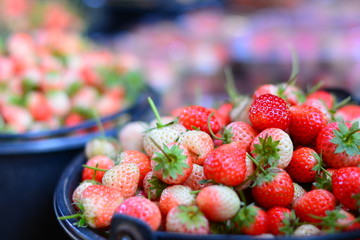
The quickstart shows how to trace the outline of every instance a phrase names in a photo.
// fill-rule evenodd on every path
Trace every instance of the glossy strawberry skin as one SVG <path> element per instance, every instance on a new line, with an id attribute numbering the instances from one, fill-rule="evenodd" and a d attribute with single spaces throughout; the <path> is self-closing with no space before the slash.
<path id="1" fill-rule="evenodd" d="M 329 141 L 335 136 L 333 131 L 339 129 L 337 121 L 329 123 L 321 130 L 316 139 L 315 146 L 317 153 L 322 155 L 322 159 L 327 166 L 331 168 L 336 168 L 356 166 L 360 164 L 360 155 L 356 155 L 356 154 L 352 156 L 348 155 L 345 151 L 340 153 L 335 153 L 337 145 Z M 345 125 L 349 128 L 351 127 L 351 123 L 345 122 Z"/>
<path id="2" fill-rule="evenodd" d="M 290 205 L 294 196 L 294 188 L 293 183 L 289 175 L 283 169 L 277 168 L 277 172 L 275 176 L 272 180 L 267 182 L 263 182 L 261 185 L 257 185 L 252 188 L 252 195 L 256 203 L 260 206 L 265 208 L 269 208 L 278 206 L 282 207 L 286 207 Z"/>
<path id="3" fill-rule="evenodd" d="M 283 130 L 288 129 L 290 122 L 290 112 L 289 107 L 285 100 L 277 96 L 270 94 L 264 94 L 255 99 L 254 100 L 250 107 L 249 114 L 249 118 L 252 124 L 256 129 L 260 131 L 269 128 L 279 128 Z"/>
<path id="4" fill-rule="evenodd" d="M 320 217 L 326 216 L 326 210 L 334 210 L 336 205 L 336 200 L 333 194 L 327 190 L 321 189 L 316 189 L 312 190 L 301 197 L 295 202 L 293 209 L 295 210 L 296 216 L 300 218 L 300 221 L 303 221 L 311 223 L 317 223 L 322 220 L 312 218 L 310 214 Z"/>
<path id="5" fill-rule="evenodd" d="M 307 147 L 302 147 L 297 149 L 293 152 L 293 154 L 292 158 L 286 169 L 285 169 L 291 177 L 295 182 L 304 183 L 310 183 L 314 181 L 317 172 L 311 169 L 317 164 L 317 161 L 313 154 L 316 154 L 315 150 L 312 149 Z"/>
<path id="6" fill-rule="evenodd" d="M 192 106 L 186 107 L 181 110 L 179 117 L 179 123 L 186 127 L 186 129 L 190 130 L 194 130 L 194 127 L 209 134 L 210 134 L 210 132 L 208 126 L 208 119 L 210 115 L 213 111 L 207 108 L 201 106 L 193 105 Z M 210 120 L 210 124 L 212 132 L 215 134 L 220 130 L 220 124 L 217 118 L 213 115 Z"/>
<path id="7" fill-rule="evenodd" d="M 267 210 L 266 215 L 267 213 L 268 222 L 269 232 L 274 235 L 283 235 L 285 234 L 281 232 L 280 228 L 284 226 L 284 225 L 283 221 L 286 216 L 286 214 L 290 215 L 292 213 L 291 212 L 288 208 L 282 207 L 274 207 Z"/>
<path id="8" fill-rule="evenodd" d="M 333 192 L 335 196 L 343 205 L 351 210 L 356 210 L 357 206 L 358 208 L 357 201 L 354 197 L 355 194 L 360 194 L 360 167 L 344 167 L 346 168 L 341 168 L 334 172 L 332 176 L 332 182 Z"/>
<path id="9" fill-rule="evenodd" d="M 229 186 L 236 186 L 243 182 L 245 177 L 246 171 L 246 164 L 245 160 L 246 156 L 246 152 L 245 148 L 241 142 L 235 142 L 223 145 L 211 151 L 206 157 L 203 165 L 205 177 L 219 183 Z"/>
<path id="10" fill-rule="evenodd" d="M 313 144 L 318 134 L 325 125 L 326 125 L 327 121 L 326 117 L 321 111 L 316 108 L 310 106 L 302 105 L 300 106 L 292 106 L 290 109 L 290 113 L 291 118 L 289 128 L 290 134 L 296 143 L 304 145 L 309 145 Z"/>
<path id="11" fill-rule="evenodd" d="M 122 163 L 133 163 L 137 165 L 139 167 L 140 173 L 139 185 L 141 186 L 144 178 L 146 175 L 151 169 L 150 161 L 149 157 L 145 154 L 139 151 L 135 150 L 126 150 L 122 152 L 121 152 L 119 156 L 119 161 Z"/>

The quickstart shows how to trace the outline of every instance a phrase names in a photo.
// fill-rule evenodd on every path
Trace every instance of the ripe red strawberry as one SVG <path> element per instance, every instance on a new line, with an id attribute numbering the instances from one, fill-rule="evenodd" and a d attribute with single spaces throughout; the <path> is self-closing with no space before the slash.
<path id="1" fill-rule="evenodd" d="M 210 132 L 208 126 L 208 120 L 211 113 L 215 113 L 215 111 L 201 106 L 193 105 L 192 106 L 186 107 L 182 109 L 178 118 L 180 124 L 182 124 L 186 129 L 191 130 L 198 129 L 207 133 L 210 134 Z M 219 122 L 216 116 L 213 115 L 210 119 L 210 123 L 211 131 L 215 134 L 219 131 L 221 127 Z"/>
<path id="2" fill-rule="evenodd" d="M 249 118 L 252 124 L 257 130 L 261 131 L 267 128 L 279 128 L 283 130 L 288 129 L 290 122 L 290 112 L 289 107 L 285 100 L 277 96 L 270 94 L 265 94 L 256 98 L 253 102 L 250 107 L 249 114 Z"/>
<path id="3" fill-rule="evenodd" d="M 267 215 L 269 232 L 274 235 L 285 235 L 285 230 L 282 228 L 286 227 L 286 226 L 285 222 L 290 220 L 292 213 L 288 208 L 282 207 L 273 207 L 269 209 L 268 209 L 266 213 Z"/>
<path id="4" fill-rule="evenodd" d="M 171 209 L 179 205 L 190 205 L 194 203 L 195 201 L 195 196 L 190 192 L 193 191 L 189 187 L 181 185 L 174 185 L 166 188 L 162 191 L 159 203 L 160 211 L 161 209 L 162 214 L 166 216 Z"/>
<path id="5" fill-rule="evenodd" d="M 64 125 L 67 126 L 75 126 L 79 124 L 86 119 L 78 113 L 70 113 L 69 115 L 65 117 L 64 121 Z"/>
<path id="6" fill-rule="evenodd" d="M 287 172 L 282 169 L 278 168 L 273 168 L 268 170 L 266 175 L 260 175 L 256 181 L 255 185 L 252 189 L 252 195 L 256 203 L 260 206 L 265 208 L 269 208 L 277 206 L 282 207 L 286 207 L 290 205 L 293 199 L 294 195 L 294 188 L 293 183 L 290 177 Z"/>
<path id="7" fill-rule="evenodd" d="M 314 166 L 318 164 L 318 160 L 316 156 L 318 156 L 315 150 L 312 149 L 307 147 L 300 147 L 293 152 L 293 155 L 291 160 L 289 164 L 285 170 L 286 170 L 293 180 L 293 181 L 301 183 L 310 183 L 314 181 L 317 173 L 315 170 L 312 170 Z"/>
<path id="8" fill-rule="evenodd" d="M 197 164 L 202 165 L 205 159 L 205 157 L 213 148 L 214 150 L 214 144 L 212 139 L 209 134 L 205 132 L 196 130 L 190 130 L 181 134 L 179 140 L 178 138 L 178 142 L 185 146 L 186 146 L 193 158 L 193 163 Z"/>
<path id="9" fill-rule="evenodd" d="M 104 175 L 102 179 L 102 181 L 103 185 L 115 188 L 119 190 L 122 193 L 123 197 L 127 198 L 135 195 L 138 186 L 140 175 L 139 167 L 135 164 L 131 163 L 124 163 L 117 165 L 107 171 Z"/>
<path id="10" fill-rule="evenodd" d="M 210 231 L 210 225 L 208 220 L 200 210 L 197 206 L 193 205 L 188 206 L 184 205 L 179 205 L 179 206 L 172 208 L 167 215 L 166 220 L 166 231 L 173 232 L 185 233 L 198 234 L 208 234 Z"/>
<path id="11" fill-rule="evenodd" d="M 296 228 L 292 236 L 301 237 L 315 236 L 323 234 L 322 233 L 322 231 L 314 225 L 312 224 L 303 224 Z"/>
<path id="12" fill-rule="evenodd" d="M 250 205 L 240 208 L 240 209 L 237 213 L 234 218 L 231 219 L 231 221 L 234 225 L 236 232 L 238 232 L 250 235 L 258 235 L 266 233 L 268 233 L 268 218 L 266 212 L 260 208 L 254 205 Z"/>
<path id="13" fill-rule="evenodd" d="M 296 216 L 298 216 L 301 221 L 312 223 L 318 223 L 322 221 L 314 218 L 312 216 L 322 217 L 326 216 L 326 210 L 334 210 L 336 205 L 336 201 L 334 195 L 330 192 L 326 190 L 322 189 L 316 189 L 308 192 L 296 201 L 293 209 L 295 210 Z"/>
<path id="14" fill-rule="evenodd" d="M 219 185 L 212 185 L 204 188 L 200 190 L 200 191 L 196 197 L 196 204 L 205 215 L 208 220 L 213 221 L 225 221 L 230 219 L 235 216 L 240 207 L 241 202 L 238 196 L 234 190 L 228 187 Z"/>
<path id="15" fill-rule="evenodd" d="M 149 171 L 146 175 L 143 180 L 143 185 L 142 183 L 144 194 L 147 198 L 153 201 L 156 201 L 160 199 L 161 194 L 163 190 L 169 186 L 169 185 L 163 182 L 155 176 L 154 177 L 153 171 Z"/>
<path id="16" fill-rule="evenodd" d="M 148 123 L 147 123 L 143 121 L 132 121 L 127 123 L 119 130 L 118 135 L 118 139 L 120 143 L 121 148 L 124 150 L 132 150 L 143 151 L 144 149 L 143 144 L 143 140 L 145 133 L 145 131 L 148 127 Z"/>
<path id="17" fill-rule="evenodd" d="M 334 196 L 347 208 L 354 210 L 359 208 L 360 204 L 360 167 L 344 167 L 346 168 L 341 168 L 334 172 L 332 176 L 332 184 Z"/>
<path id="18" fill-rule="evenodd" d="M 135 196 L 133 197 L 128 198 L 123 202 L 116 208 L 115 213 L 123 214 L 137 218 L 143 221 L 150 226 L 153 231 L 154 229 L 154 231 L 158 229 L 161 223 L 161 213 L 159 208 L 157 204 L 146 198 L 142 197 Z"/>
<path id="19" fill-rule="evenodd" d="M 325 116 L 328 122 L 331 120 L 331 116 L 330 109 L 328 109 L 325 103 L 319 99 L 318 99 L 310 98 L 312 99 L 308 99 L 301 105 L 304 106 L 310 106 L 316 108 L 322 112 Z"/>
<path id="20" fill-rule="evenodd" d="M 159 150 L 153 153 L 151 160 L 151 167 L 153 172 L 155 176 L 164 182 L 168 184 L 180 184 L 184 182 L 190 175 L 192 171 L 193 165 L 192 157 L 189 152 L 187 148 L 183 145 L 179 143 L 170 143 L 164 146 Z"/>
<path id="21" fill-rule="evenodd" d="M 93 228 L 105 228 L 109 226 L 113 215 L 116 209 L 124 200 L 124 198 L 120 191 L 114 188 L 102 185 L 93 185 L 86 188 L 83 192 L 81 197 L 84 210 L 83 214 L 88 225 Z"/>
<path id="22" fill-rule="evenodd" d="M 118 142 L 114 139 L 109 137 L 103 138 L 105 137 L 100 137 L 92 139 L 86 143 L 85 148 L 85 152 L 86 156 L 88 159 L 95 156 L 100 155 L 105 155 L 111 157 L 115 157 L 119 150 Z"/>
<path id="23" fill-rule="evenodd" d="M 351 122 L 360 121 L 360 106 L 358 105 L 350 104 L 340 108 L 336 111 L 335 116 L 337 118 L 343 119 L 345 121 Z"/>
<path id="24" fill-rule="evenodd" d="M 326 125 L 320 132 L 317 137 L 316 142 L 316 151 L 321 154 L 324 162 L 328 167 L 335 168 L 348 167 L 352 166 L 356 166 L 360 164 L 360 135 L 359 122 L 355 122 L 354 124 L 333 122 Z"/>
<path id="25" fill-rule="evenodd" d="M 232 142 L 234 143 L 225 144 L 211 151 L 206 157 L 203 165 L 204 171 L 206 178 L 225 185 L 230 186 L 237 186 L 245 180 L 246 170 L 246 164 L 245 160 L 246 156 L 246 151 L 241 142 Z"/>
<path id="26" fill-rule="evenodd" d="M 331 93 L 324 90 L 319 90 L 307 96 L 307 100 L 310 99 L 316 99 L 320 100 L 325 104 L 328 109 L 332 109 L 335 103 L 335 97 Z"/>
<path id="27" fill-rule="evenodd" d="M 183 182 L 183 185 L 190 187 L 193 191 L 199 190 L 205 187 L 206 186 L 210 185 L 210 183 L 200 183 L 200 181 L 202 181 L 206 179 L 203 168 L 202 166 L 195 164 L 193 164 L 193 168 L 191 173 L 189 177 Z"/>
<path id="28" fill-rule="evenodd" d="M 115 164 L 113 160 L 107 156 L 102 155 L 98 155 L 86 160 L 88 161 L 84 164 L 91 167 L 95 167 L 101 169 L 107 170 L 113 167 Z M 82 181 L 89 180 L 94 180 L 98 182 L 102 182 L 102 178 L 105 173 L 104 171 L 96 171 L 96 173 L 95 174 L 95 170 L 86 167 L 83 169 L 82 176 Z"/>
<path id="29" fill-rule="evenodd" d="M 145 154 L 139 151 L 133 150 L 125 150 L 119 154 L 117 161 L 120 163 L 132 163 L 136 164 L 139 168 L 140 174 L 139 182 L 139 186 L 141 186 L 144 178 L 147 173 L 151 170 L 150 160 L 148 156 Z"/>
<path id="30" fill-rule="evenodd" d="M 263 164 L 265 165 L 267 164 L 271 166 L 275 166 L 281 168 L 286 168 L 290 162 L 292 157 L 293 151 L 293 144 L 288 134 L 282 130 L 278 128 L 270 128 L 264 130 L 256 136 L 250 146 L 251 154 L 254 158 L 260 158 Z"/>
<path id="31" fill-rule="evenodd" d="M 290 114 L 291 118 L 289 127 L 289 131 L 291 136 L 296 143 L 305 145 L 309 145 L 313 144 L 318 134 L 325 125 L 326 125 L 327 121 L 326 117 L 321 111 L 316 108 L 310 106 L 303 105 L 299 106 L 292 106 L 290 109 Z"/>
<path id="32" fill-rule="evenodd" d="M 238 121 L 230 123 L 226 126 L 224 130 L 223 137 L 225 139 L 224 143 L 228 143 L 238 141 L 243 143 L 247 150 L 249 150 L 250 146 L 250 145 L 253 140 L 258 134 L 258 132 L 249 124 L 244 122 Z"/>

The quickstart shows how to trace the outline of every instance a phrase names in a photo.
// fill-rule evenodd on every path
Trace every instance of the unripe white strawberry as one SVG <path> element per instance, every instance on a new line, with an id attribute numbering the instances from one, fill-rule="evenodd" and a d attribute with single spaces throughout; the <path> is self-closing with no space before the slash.
<path id="1" fill-rule="evenodd" d="M 94 180 L 86 180 L 82 182 L 75 188 L 75 189 L 73 193 L 72 198 L 73 203 L 75 203 L 74 207 L 78 208 L 76 203 L 81 203 L 82 201 L 81 196 L 84 190 L 88 187 L 92 185 L 97 185 L 102 184 Z"/>
<path id="2" fill-rule="evenodd" d="M 298 184 L 294 182 L 293 181 L 294 191 L 294 196 L 292 201 L 291 206 L 294 206 L 295 202 L 301 197 L 306 194 L 306 190 L 301 186 Z"/>
<path id="3" fill-rule="evenodd" d="M 205 157 L 213 148 L 214 150 L 214 144 L 212 139 L 209 134 L 205 132 L 196 130 L 191 130 L 183 133 L 181 135 L 178 141 L 180 143 L 187 147 L 189 151 L 193 157 L 193 162 L 199 165 L 202 165 L 205 159 Z"/>
<path id="4" fill-rule="evenodd" d="M 143 140 L 145 133 L 146 129 L 148 129 L 148 125 L 146 122 L 142 121 L 133 121 L 126 124 L 119 130 L 118 134 L 118 138 L 120 145 L 120 147 L 124 150 L 132 150 L 143 151 Z"/>
<path id="5" fill-rule="evenodd" d="M 51 91 L 45 95 L 48 101 L 53 114 L 59 117 L 65 117 L 65 115 L 69 113 L 71 108 L 71 103 L 68 95 L 63 91 Z"/>
<path id="6" fill-rule="evenodd" d="M 193 191 L 199 190 L 207 186 L 212 185 L 209 183 L 200 183 L 200 181 L 205 180 L 206 180 L 206 176 L 205 178 L 203 167 L 197 164 L 193 164 L 193 168 L 191 173 L 189 177 L 183 183 L 183 185 L 190 187 Z"/>
<path id="7" fill-rule="evenodd" d="M 322 234 L 322 231 L 314 225 L 312 224 L 305 224 L 296 228 L 292 236 L 306 237 L 307 236 L 314 236 Z"/>
<path id="8" fill-rule="evenodd" d="M 191 193 L 191 188 L 186 186 L 180 185 L 174 185 L 168 187 L 162 191 L 160 199 L 159 204 L 160 209 L 163 215 L 167 215 L 170 210 L 175 207 L 179 205 L 190 205 L 194 203 L 195 202 L 195 198 L 194 194 Z"/>
<path id="9" fill-rule="evenodd" d="M 241 202 L 238 196 L 234 190 L 226 186 L 216 185 L 212 185 L 204 188 L 200 191 L 196 198 L 196 203 L 200 209 L 210 221 L 225 221 L 231 218 L 236 214 L 240 207 Z"/>
<path id="10" fill-rule="evenodd" d="M 95 138 L 86 143 L 85 150 L 85 154 L 88 159 L 98 155 L 105 155 L 111 157 L 115 157 L 118 151 L 119 151 L 119 147 L 117 142 L 115 139 L 109 138 L 105 138 L 101 137 L 99 138 Z"/>
<path id="11" fill-rule="evenodd" d="M 223 135 L 223 138 L 225 138 L 225 143 L 237 141 L 242 142 L 247 149 L 248 150 L 252 141 L 258 134 L 257 130 L 254 128 L 249 124 L 245 122 L 239 121 L 234 121 L 236 122 L 232 122 L 225 127 Z"/>
<path id="12" fill-rule="evenodd" d="M 293 144 L 291 139 L 288 134 L 284 131 L 278 128 L 269 128 L 264 130 L 257 135 L 251 144 L 250 148 L 252 156 L 255 158 L 259 155 L 263 155 L 264 158 L 268 158 L 270 147 L 271 149 L 271 153 L 272 157 L 277 158 L 273 156 L 278 154 L 277 164 L 273 165 L 279 168 L 286 168 L 290 162 L 292 158 L 293 152 Z M 257 150 L 255 145 L 262 145 L 260 139 L 265 139 L 270 140 L 270 136 L 272 140 L 270 146 L 262 146 L 262 151 Z"/>

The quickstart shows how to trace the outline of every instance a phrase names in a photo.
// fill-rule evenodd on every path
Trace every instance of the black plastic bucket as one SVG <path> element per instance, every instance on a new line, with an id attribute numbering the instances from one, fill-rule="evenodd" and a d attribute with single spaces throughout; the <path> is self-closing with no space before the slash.
<path id="1" fill-rule="evenodd" d="M 80 125 L 73 127 L 62 128 L 52 131 L 47 131 L 35 133 L 17 134 L 0 134 L 0 177 L 1 175 L 0 204 L 1 214 L 0 221 L 1 239 L 68 239 L 69 237 L 59 225 L 53 210 L 53 195 L 61 174 L 69 163 L 75 156 L 84 151 L 84 145 L 91 139 L 100 135 L 99 131 L 81 135 L 67 135 L 76 131 L 91 128 L 97 125 L 95 121 L 87 121 Z M 124 116 L 129 121 L 146 119 L 150 113 L 151 114 L 146 97 L 151 96 L 156 103 L 160 102 L 159 96 L 152 89 L 147 88 L 132 106 L 113 115 L 100 119 L 104 123 L 114 121 Z M 118 128 L 115 127 L 105 130 L 107 136 L 116 136 Z"/>
<path id="2" fill-rule="evenodd" d="M 194 235 L 173 233 L 158 231 L 153 231 L 146 225 L 139 220 L 134 218 L 122 215 L 115 215 L 113 219 L 109 234 L 88 228 L 74 227 L 75 219 L 59 221 L 63 229 L 71 238 L 76 240 L 85 239 L 104 240 L 108 239 L 115 240 L 120 240 L 124 239 L 131 240 L 216 240 L 245 240 L 256 239 L 258 238 L 247 235 L 222 235 L 218 234 L 210 235 Z M 82 164 L 86 161 L 84 154 L 80 154 L 69 164 L 62 175 L 55 191 L 54 200 L 54 208 L 57 217 L 71 215 L 76 213 L 71 201 L 72 193 L 81 181 Z M 313 237 L 292 237 L 280 236 L 275 239 L 292 240 L 296 239 L 303 240 L 307 239 L 312 240 L 321 240 L 356 239 L 360 238 L 360 231 L 354 231 L 352 232 L 346 232 Z"/>

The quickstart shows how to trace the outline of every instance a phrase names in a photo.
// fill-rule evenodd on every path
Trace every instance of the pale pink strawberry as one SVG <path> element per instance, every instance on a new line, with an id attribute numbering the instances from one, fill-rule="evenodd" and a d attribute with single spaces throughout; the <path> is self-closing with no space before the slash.
<path id="1" fill-rule="evenodd" d="M 321 235 L 322 233 L 322 232 L 319 228 L 312 224 L 304 224 L 297 227 L 292 235 L 292 236 L 299 237 L 305 237 Z"/>
<path id="2" fill-rule="evenodd" d="M 151 168 L 155 176 L 164 182 L 168 184 L 182 184 L 190 175 L 192 171 L 193 163 L 193 157 L 185 146 L 177 142 L 173 142 L 165 145 L 160 149 L 158 151 L 154 152 L 151 158 Z"/>
<path id="3" fill-rule="evenodd" d="M 75 203 L 74 205 L 77 210 L 79 210 L 77 203 L 81 203 L 82 202 L 82 198 L 81 197 L 84 190 L 88 187 L 94 185 L 100 185 L 101 183 L 94 180 L 84 180 L 86 181 L 82 181 L 75 189 L 72 195 L 72 202 Z"/>
<path id="4" fill-rule="evenodd" d="M 75 95 L 71 98 L 72 106 L 76 107 L 87 108 L 92 108 L 96 105 L 98 97 L 98 93 L 96 89 L 92 87 L 88 86 L 83 86 L 79 91 L 75 93 Z"/>
<path id="5" fill-rule="evenodd" d="M 163 190 L 169 186 L 169 185 L 163 182 L 155 176 L 154 177 L 153 171 L 149 171 L 144 178 L 142 183 L 144 194 L 147 198 L 153 201 L 156 201 L 160 199 L 161 194 Z"/>
<path id="6" fill-rule="evenodd" d="M 115 213 L 123 214 L 126 215 L 137 218 L 143 221 L 150 226 L 153 231 L 154 229 L 154 231 L 158 229 L 161 223 L 161 213 L 159 208 L 157 204 L 146 198 L 142 197 L 135 196 L 133 197 L 128 198 L 123 202 L 116 208 Z"/>
<path id="7" fill-rule="evenodd" d="M 103 94 L 103 95 L 99 97 L 98 101 L 96 103 L 95 108 L 99 114 L 99 115 L 104 116 L 108 115 L 113 114 L 121 110 L 124 104 L 121 98 L 113 95 L 110 95 L 106 93 Z"/>
<path id="8" fill-rule="evenodd" d="M 195 198 L 194 194 L 191 193 L 191 188 L 186 186 L 180 185 L 174 185 L 168 187 L 162 191 L 160 199 L 159 204 L 160 209 L 163 215 L 167 215 L 170 210 L 175 207 L 179 205 L 190 205 L 194 203 L 195 202 Z"/>
<path id="9" fill-rule="evenodd" d="M 85 153 L 87 158 L 90 158 L 94 156 L 101 155 L 105 155 L 111 157 L 115 157 L 118 152 L 119 148 L 118 144 L 116 140 L 112 138 L 106 138 L 98 137 L 100 138 L 96 138 L 92 139 L 86 143 L 85 148 Z"/>
<path id="10" fill-rule="evenodd" d="M 127 150 L 120 153 L 117 159 L 118 162 L 123 163 L 132 163 L 136 164 L 139 168 L 140 172 L 139 186 L 141 186 L 144 178 L 147 173 L 152 170 L 151 169 L 150 160 L 148 156 L 145 154 L 139 151 L 133 150 Z"/>
<path id="11" fill-rule="evenodd" d="M 63 91 L 51 91 L 46 94 L 46 97 L 50 106 L 51 110 L 53 114 L 59 117 L 63 117 L 67 115 L 70 111 L 71 107 L 71 104 L 69 96 Z"/>
<path id="12" fill-rule="evenodd" d="M 249 150 L 251 143 L 253 140 L 258 134 L 257 130 L 256 130 L 249 124 L 245 122 L 237 121 L 236 121 L 227 125 L 224 130 L 223 137 L 224 139 L 225 137 L 225 143 L 231 142 L 238 141 L 243 143 L 247 150 Z"/>
<path id="13" fill-rule="evenodd" d="M 205 187 L 206 186 L 210 185 L 210 183 L 200 183 L 200 181 L 206 180 L 206 176 L 205 178 L 203 167 L 197 164 L 193 164 L 193 168 L 191 173 L 189 176 L 182 184 L 189 187 L 193 190 L 199 190 Z"/>
<path id="14" fill-rule="evenodd" d="M 110 187 L 102 185 L 93 185 L 86 188 L 83 192 L 81 196 L 82 201 L 82 205 L 84 209 L 84 214 L 87 224 L 92 228 L 104 228 L 109 227 L 112 218 L 114 214 L 115 210 L 124 200 L 124 198 L 121 192 L 115 188 Z"/>
<path id="15" fill-rule="evenodd" d="M 214 150 L 214 144 L 212 139 L 209 134 L 205 132 L 196 130 L 189 130 L 180 135 L 178 142 L 186 146 L 189 151 L 189 152 L 193 157 L 193 163 L 200 165 L 202 165 L 205 159 L 205 157 L 213 148 Z"/>
<path id="16" fill-rule="evenodd" d="M 6 81 L 12 77 L 14 73 L 15 69 L 15 67 L 14 63 L 11 58 L 3 56 L 1 57 L 0 58 L 0 81 Z"/>
<path id="17" fill-rule="evenodd" d="M 139 167 L 133 163 L 122 163 L 115 166 L 107 171 L 104 175 L 102 179 L 103 185 L 115 188 L 119 190 L 125 198 L 130 197 L 135 195 L 138 186 L 140 175 Z"/>
<path id="18" fill-rule="evenodd" d="M 274 166 L 281 168 L 286 168 L 290 162 L 292 157 L 293 151 L 293 145 L 291 140 L 288 134 L 282 130 L 278 128 L 269 128 L 264 130 L 259 134 L 255 138 L 251 144 L 250 149 L 251 153 L 254 158 L 260 155 L 266 158 L 270 156 L 274 158 L 278 158 L 277 162 Z M 267 139 L 269 143 L 270 137 L 272 138 L 272 142 L 269 147 L 263 146 L 260 150 L 261 143 L 260 139 Z M 271 147 L 271 152 L 268 151 Z"/>
<path id="19" fill-rule="evenodd" d="M 243 190 L 247 188 L 251 185 L 253 181 L 249 178 L 251 177 L 255 170 L 254 164 L 252 160 L 250 158 L 248 154 L 246 154 L 245 162 L 246 166 L 245 180 L 240 184 L 239 189 Z M 236 189 L 238 189 L 237 187 Z"/>
<path id="20" fill-rule="evenodd" d="M 226 186 L 216 185 L 212 185 L 204 188 L 200 190 L 200 191 L 196 197 L 196 203 L 200 209 L 210 221 L 225 221 L 230 219 L 235 216 L 240 207 L 241 202 L 238 196 L 234 190 Z"/>
<path id="21" fill-rule="evenodd" d="M 20 133 L 25 131 L 30 128 L 31 124 L 33 123 L 33 119 L 30 113 L 25 109 L 21 107 L 13 105 L 4 105 L 1 109 L 1 114 L 9 128 L 15 131 Z"/>
<path id="22" fill-rule="evenodd" d="M 276 95 L 278 90 L 278 89 L 275 85 L 271 84 L 265 84 L 260 86 L 254 91 L 253 95 L 253 99 L 254 99 L 262 95 L 267 94 L 271 94 Z"/>
<path id="23" fill-rule="evenodd" d="M 117 136 L 121 147 L 124 150 L 132 150 L 143 151 L 143 140 L 145 133 L 146 129 L 148 129 L 148 125 L 146 122 L 142 121 L 131 121 L 122 126 L 119 131 Z"/>
<path id="24" fill-rule="evenodd" d="M 210 225 L 208 220 L 200 210 L 197 206 L 193 205 L 188 206 L 184 205 L 179 205 L 179 206 L 172 208 L 169 212 L 166 217 L 166 231 L 173 232 L 185 233 L 196 234 L 208 234 L 210 231 Z"/>

